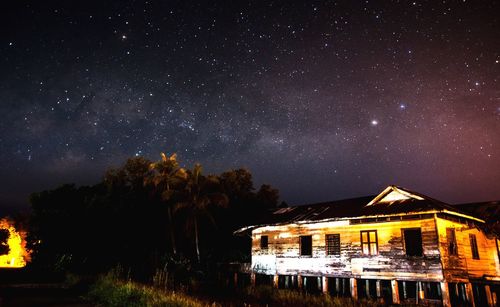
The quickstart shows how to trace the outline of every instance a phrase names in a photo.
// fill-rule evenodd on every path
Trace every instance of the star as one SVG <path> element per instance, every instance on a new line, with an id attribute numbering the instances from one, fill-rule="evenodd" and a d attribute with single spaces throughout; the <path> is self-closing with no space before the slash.
<path id="1" fill-rule="evenodd" d="M 373 126 L 377 126 L 379 124 L 378 120 L 374 119 L 371 121 L 371 125 Z"/>

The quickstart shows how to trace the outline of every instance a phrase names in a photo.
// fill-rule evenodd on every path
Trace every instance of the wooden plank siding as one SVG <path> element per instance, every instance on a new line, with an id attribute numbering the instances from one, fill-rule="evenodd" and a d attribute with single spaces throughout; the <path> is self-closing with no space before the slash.
<path id="1" fill-rule="evenodd" d="M 480 279 L 486 276 L 499 276 L 498 256 L 495 236 L 487 237 L 485 233 L 472 224 L 467 225 L 459 222 L 441 218 L 437 218 L 437 221 L 440 245 L 439 245 L 445 277 L 448 282 L 468 282 L 470 278 Z M 455 229 L 455 233 L 457 245 L 457 255 L 449 255 L 448 239 L 446 238 L 447 228 L 451 228 Z M 476 238 L 479 256 L 479 259 L 473 259 L 469 234 L 474 234 Z"/>
<path id="2" fill-rule="evenodd" d="M 300 275 L 360 278 L 436 281 L 441 281 L 443 277 L 438 245 L 438 241 L 434 217 L 420 220 L 397 221 L 350 224 L 348 220 L 317 223 L 307 223 L 260 227 L 252 230 L 252 269 L 257 273 L 272 275 Z M 402 231 L 406 228 L 421 228 L 423 252 L 423 257 L 406 256 Z M 377 230 L 378 244 L 378 255 L 362 255 L 360 232 L 367 230 Z M 340 234 L 340 240 L 341 248 L 340 255 L 326 255 L 325 234 Z M 304 235 L 311 235 L 313 248 L 312 256 L 300 256 L 299 237 Z M 269 244 L 267 249 L 260 249 L 260 238 L 263 234 L 269 237 Z"/>

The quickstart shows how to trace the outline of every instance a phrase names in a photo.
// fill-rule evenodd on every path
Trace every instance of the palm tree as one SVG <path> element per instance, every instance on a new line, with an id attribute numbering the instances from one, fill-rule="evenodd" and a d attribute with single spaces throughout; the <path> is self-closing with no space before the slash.
<path id="1" fill-rule="evenodd" d="M 187 215 L 186 226 L 189 228 L 193 227 L 195 239 L 195 246 L 198 263 L 200 263 L 199 232 L 199 222 L 202 217 L 209 219 L 215 226 L 215 221 L 211 214 L 209 209 L 214 206 L 227 207 L 228 203 L 228 197 L 223 193 L 219 192 L 220 188 L 219 178 L 215 176 L 202 176 L 202 168 L 200 164 L 195 164 L 194 169 L 188 172 L 187 181 L 185 188 L 185 193 L 183 201 L 177 203 L 175 206 L 175 211 L 182 210 L 187 211 Z"/>
<path id="2" fill-rule="evenodd" d="M 174 202 L 174 195 L 177 191 L 175 188 L 179 186 L 187 177 L 186 171 L 180 167 L 177 161 L 177 156 L 175 153 L 168 157 L 163 153 L 161 153 L 161 160 L 157 162 L 151 163 L 149 167 L 150 171 L 150 175 L 146 177 L 144 184 L 147 185 L 154 185 L 156 192 L 160 192 L 160 198 L 167 206 L 167 210 L 169 222 L 169 230 L 173 254 L 176 255 L 177 251 L 175 241 L 175 235 L 174 231 L 172 209 Z"/>

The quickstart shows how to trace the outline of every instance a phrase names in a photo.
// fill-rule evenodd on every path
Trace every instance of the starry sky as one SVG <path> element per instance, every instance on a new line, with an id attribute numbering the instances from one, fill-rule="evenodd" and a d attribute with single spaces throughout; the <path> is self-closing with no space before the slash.
<path id="1" fill-rule="evenodd" d="M 65 183 L 90 184 L 98 182 L 107 168 L 120 165 L 129 157 L 140 156 L 157 160 L 160 152 L 177 153 L 182 164 L 189 166 L 200 161 L 208 174 L 232 168 L 245 167 L 252 171 L 256 184 L 269 183 L 280 189 L 282 199 L 293 205 L 376 194 L 389 184 L 396 184 L 450 203 L 497 200 L 500 196 L 500 1 L 206 1 L 37 1 L 15 0 L 0 3 L 0 211 L 28 207 L 28 194 Z"/>

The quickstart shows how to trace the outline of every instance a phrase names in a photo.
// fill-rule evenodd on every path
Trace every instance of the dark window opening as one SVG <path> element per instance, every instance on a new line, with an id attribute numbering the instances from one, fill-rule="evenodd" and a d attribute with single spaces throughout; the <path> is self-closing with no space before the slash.
<path id="1" fill-rule="evenodd" d="M 374 255 L 378 254 L 378 243 L 377 232 L 376 230 L 373 230 L 369 231 L 361 231 L 361 241 L 362 253 L 365 255 Z"/>
<path id="2" fill-rule="evenodd" d="M 458 255 L 458 249 L 457 247 L 455 229 L 453 228 L 447 228 L 446 231 L 446 236 L 447 240 L 448 250 L 449 255 L 454 255 L 454 256 Z"/>
<path id="3" fill-rule="evenodd" d="M 337 297 L 351 297 L 350 282 L 349 278 L 328 278 L 330 295 Z"/>
<path id="4" fill-rule="evenodd" d="M 313 294 L 317 294 L 321 293 L 322 289 L 322 281 L 321 277 L 313 276 L 303 276 L 303 289 L 307 292 L 305 293 Z"/>
<path id="5" fill-rule="evenodd" d="M 312 256 L 312 236 L 308 235 L 310 236 L 300 236 L 300 255 L 303 256 Z"/>
<path id="6" fill-rule="evenodd" d="M 261 250 L 262 249 L 268 249 L 268 237 L 266 234 L 265 236 L 261 236 L 260 243 Z"/>
<path id="7" fill-rule="evenodd" d="M 404 240 L 406 255 L 409 256 L 422 256 L 423 254 L 422 239 L 421 229 L 419 228 L 417 229 L 404 229 L 403 232 Z"/>
<path id="8" fill-rule="evenodd" d="M 377 298 L 377 287 L 376 280 L 366 279 L 358 279 L 357 282 L 358 297 L 361 298 L 372 299 Z"/>
<path id="9" fill-rule="evenodd" d="M 469 234 L 470 243 L 472 255 L 473 260 L 474 259 L 480 259 L 478 249 L 476 237 L 477 236 L 473 234 Z"/>
<path id="10" fill-rule="evenodd" d="M 467 293 L 466 288 L 464 283 L 448 283 L 448 284 L 450 299 L 452 306 L 471 306 L 468 304 L 467 297 Z M 481 304 L 477 305 L 478 301 L 477 300 L 477 293 L 474 293 L 474 297 L 476 301 L 476 306 L 483 306 L 483 304 Z"/>
<path id="11" fill-rule="evenodd" d="M 8 239 L 10 234 L 9 235 L 9 231 L 5 229 L 0 229 L 0 255 L 4 255 L 9 253 L 10 250 L 8 245 L 7 242 Z"/>
<path id="12" fill-rule="evenodd" d="M 278 280 L 278 288 L 281 289 L 298 289 L 298 285 L 297 276 L 287 275 L 279 275 Z"/>
<path id="13" fill-rule="evenodd" d="M 436 282 L 421 282 L 422 291 L 424 292 L 424 298 L 427 299 L 436 300 L 440 300 L 441 298 L 441 293 L 440 284 Z"/>
<path id="14" fill-rule="evenodd" d="M 398 281 L 398 285 L 400 297 L 401 300 L 416 299 L 417 295 L 417 282 L 413 281 Z"/>
<path id="15" fill-rule="evenodd" d="M 328 234 L 325 236 L 326 246 L 326 254 L 329 255 L 340 255 L 340 234 Z"/>

